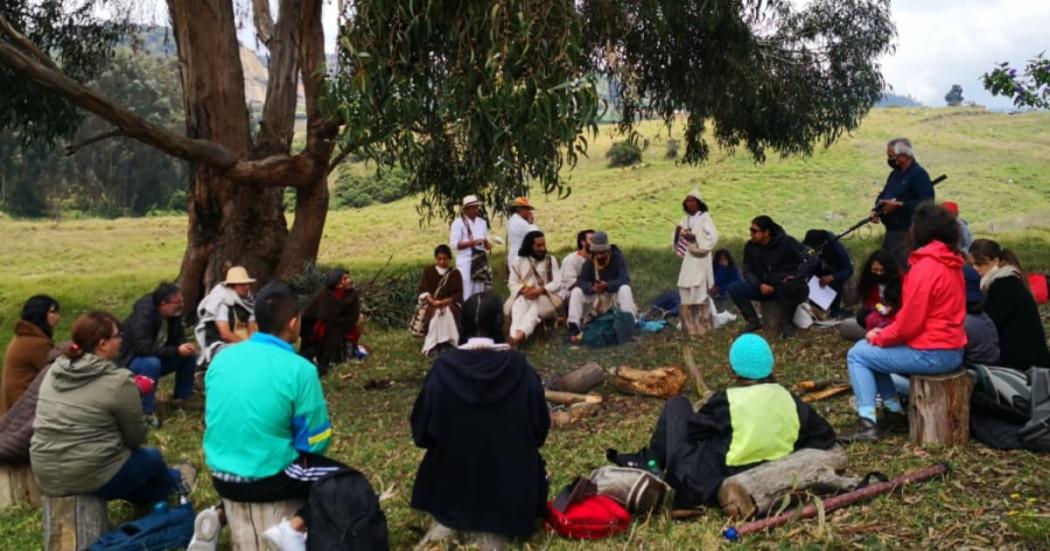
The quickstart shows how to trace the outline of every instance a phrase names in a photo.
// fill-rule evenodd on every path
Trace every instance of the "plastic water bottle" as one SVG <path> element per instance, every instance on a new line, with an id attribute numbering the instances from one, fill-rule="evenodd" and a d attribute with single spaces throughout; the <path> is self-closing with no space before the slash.
<path id="1" fill-rule="evenodd" d="M 649 472 L 658 477 L 662 478 L 662 474 L 663 474 L 659 468 L 655 459 L 650 459 L 647 463 L 647 468 Z"/>

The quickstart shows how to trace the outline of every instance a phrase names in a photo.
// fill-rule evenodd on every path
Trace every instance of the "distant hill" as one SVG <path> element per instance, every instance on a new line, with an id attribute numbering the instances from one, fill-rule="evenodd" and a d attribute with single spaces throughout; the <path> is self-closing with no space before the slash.
<path id="1" fill-rule="evenodd" d="M 880 101 L 876 105 L 876 107 L 921 107 L 923 104 L 910 96 L 904 95 L 905 96 L 890 93 L 886 93 Z"/>

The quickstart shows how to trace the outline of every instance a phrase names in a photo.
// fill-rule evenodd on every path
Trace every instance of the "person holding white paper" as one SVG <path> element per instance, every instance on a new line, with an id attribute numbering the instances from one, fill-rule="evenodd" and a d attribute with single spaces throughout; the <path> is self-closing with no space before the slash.
<path id="1" fill-rule="evenodd" d="M 820 262 L 815 275 L 819 288 L 829 288 L 833 290 L 835 295 L 829 306 L 817 304 L 837 318 L 841 313 L 840 305 L 842 293 L 848 280 L 852 277 L 854 269 L 848 252 L 839 240 L 835 240 L 833 234 L 825 230 L 814 229 L 807 231 L 802 244 L 814 250 L 819 249 Z M 815 302 L 813 292 L 810 297 Z"/>

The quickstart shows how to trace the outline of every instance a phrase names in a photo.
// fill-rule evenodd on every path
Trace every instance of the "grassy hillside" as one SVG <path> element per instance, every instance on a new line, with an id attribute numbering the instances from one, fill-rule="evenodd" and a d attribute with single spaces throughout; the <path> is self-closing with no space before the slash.
<path id="1" fill-rule="evenodd" d="M 767 212 L 797 235 L 812 227 L 843 229 L 864 215 L 885 178 L 884 142 L 900 134 L 912 138 L 920 161 L 934 176 L 945 172 L 951 178 L 938 189 L 938 198 L 956 200 L 979 236 L 996 235 L 1018 249 L 1029 267 L 1050 270 L 1050 114 L 1000 115 L 965 109 L 893 109 L 874 111 L 858 131 L 808 159 L 772 159 L 758 166 L 748 157 L 717 154 L 703 168 L 681 167 L 663 158 L 668 131 L 656 123 L 641 128 L 650 143 L 643 166 L 627 169 L 606 169 L 604 154 L 613 140 L 605 127 L 570 178 L 573 192 L 566 200 L 538 198 L 537 221 L 558 249 L 568 249 L 578 228 L 603 228 L 628 251 L 636 293 L 643 300 L 674 284 L 678 263 L 668 245 L 672 224 L 681 216 L 680 200 L 693 186 L 702 189 L 725 243 L 739 252 L 750 217 Z M 834 547 L 915 548 L 995 547 L 1050 548 L 1050 467 L 1044 458 L 1023 452 L 997 453 L 975 444 L 954 450 L 919 450 L 897 437 L 876 445 L 851 448 L 851 470 L 859 474 L 876 469 L 892 475 L 945 459 L 954 465 L 953 477 L 831 515 L 825 532 L 810 522 L 746 540 L 744 548 Z M 9 328 L 23 300 L 32 293 L 49 292 L 61 300 L 66 321 L 57 334 L 65 336 L 76 311 L 101 307 L 125 316 L 133 300 L 162 279 L 175 277 L 185 240 L 184 219 L 172 218 L 43 222 L 0 220 L 0 327 Z M 412 480 L 422 452 L 412 446 L 406 418 L 429 363 L 417 353 L 420 345 L 403 331 L 371 331 L 364 338 L 376 351 L 366 365 L 342 367 L 324 381 L 338 436 L 330 454 L 363 470 L 377 486 L 395 490 L 395 497 L 385 503 L 394 549 L 409 549 L 427 527 L 427 518 L 409 507 Z M 331 212 L 321 249 L 321 263 L 344 263 L 362 277 L 392 256 L 394 264 L 407 269 L 425 264 L 434 245 L 448 239 L 445 224 L 420 227 L 412 198 L 364 209 Z M 661 406 L 660 401 L 619 395 L 606 387 L 609 403 L 602 415 L 566 429 L 553 430 L 544 449 L 554 490 L 603 463 L 605 447 L 633 450 L 644 445 Z M 594 358 L 603 366 L 651 367 L 680 363 L 683 340 L 669 331 L 610 351 L 570 349 L 554 338 L 532 344 L 525 351 L 544 378 Z M 583 545 L 537 535 L 529 546 L 556 549 L 707 549 L 717 547 L 725 519 L 715 510 L 698 520 L 679 524 L 661 516 L 639 522 L 628 536 Z M 845 378 L 844 359 L 848 345 L 829 332 L 810 331 L 790 342 L 773 339 L 779 380 Z M 149 437 L 170 459 L 186 458 L 201 466 L 200 417 L 161 409 L 168 423 Z M 0 512 L 0 548 L 35 547 L 40 531 L 39 512 L 24 508 Z M 710 385 L 725 385 L 729 380 L 726 352 L 733 333 L 722 331 L 692 343 Z M 854 421 L 847 396 L 817 403 L 816 408 L 840 428 Z M 858 258 L 877 245 L 878 228 L 846 242 Z M 205 504 L 216 497 L 205 479 L 195 497 Z M 113 505 L 117 519 L 127 518 L 131 508 Z M 373 390 L 370 381 L 391 381 L 389 387 Z M 371 168 L 357 164 L 345 169 L 365 172 Z M 10 336 L 0 331 L 0 345 Z"/>

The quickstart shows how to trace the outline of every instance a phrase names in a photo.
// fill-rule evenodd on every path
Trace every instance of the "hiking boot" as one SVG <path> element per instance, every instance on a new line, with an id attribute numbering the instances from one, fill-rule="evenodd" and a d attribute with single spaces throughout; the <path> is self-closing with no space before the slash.
<path id="1" fill-rule="evenodd" d="M 222 526 L 219 506 L 213 506 L 204 509 L 197 514 L 194 521 L 194 532 L 186 551 L 216 551 L 217 549 Z"/>
<path id="2" fill-rule="evenodd" d="M 879 433 L 877 423 L 865 417 L 859 417 L 859 421 L 856 429 L 852 432 L 840 435 L 837 439 L 838 442 L 845 444 L 859 442 L 876 442 L 879 438 Z"/>
<path id="3" fill-rule="evenodd" d="M 144 414 L 144 423 L 148 429 L 156 429 L 160 428 L 162 424 L 160 420 L 156 414 Z"/>
<path id="4" fill-rule="evenodd" d="M 305 551 L 307 534 L 303 532 L 299 532 L 293 529 L 288 519 L 284 518 L 280 523 L 267 529 L 263 534 L 261 539 L 267 551 Z"/>
<path id="5" fill-rule="evenodd" d="M 745 326 L 740 332 L 741 335 L 749 333 L 753 333 L 758 331 L 762 329 L 762 325 L 760 321 L 756 319 L 751 320 L 747 320 L 747 324 Z"/>
<path id="6" fill-rule="evenodd" d="M 171 406 L 176 409 L 187 411 L 202 411 L 204 408 L 204 400 L 200 395 L 193 394 L 185 398 L 173 398 L 171 401 Z"/>
<path id="7" fill-rule="evenodd" d="M 195 488 L 197 479 L 197 471 L 190 463 L 182 462 L 171 467 L 180 473 L 180 479 L 177 491 L 180 496 L 187 496 L 191 494 Z"/>
<path id="8" fill-rule="evenodd" d="M 581 331 L 580 327 L 575 323 L 571 322 L 567 324 L 567 337 L 571 340 L 580 335 Z"/>
<path id="9" fill-rule="evenodd" d="M 795 325 L 792 323 L 786 323 L 781 326 L 780 334 L 783 339 L 788 339 L 795 335 L 796 329 Z"/>
<path id="10" fill-rule="evenodd" d="M 878 430 L 885 433 L 900 434 L 907 434 L 909 431 L 909 422 L 907 414 L 903 413 L 889 412 L 885 412 L 878 420 L 877 423 Z"/>

